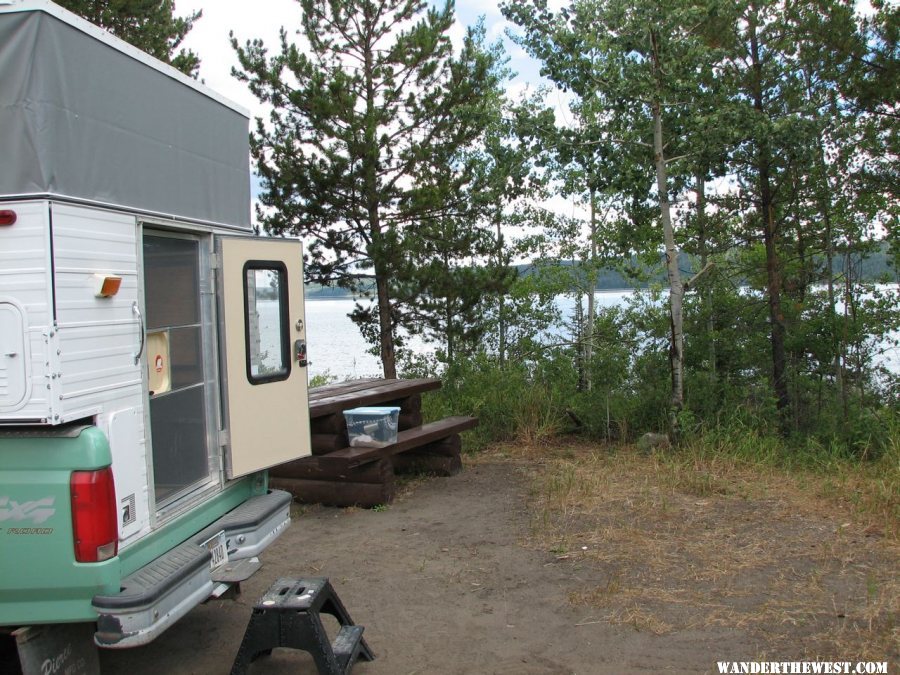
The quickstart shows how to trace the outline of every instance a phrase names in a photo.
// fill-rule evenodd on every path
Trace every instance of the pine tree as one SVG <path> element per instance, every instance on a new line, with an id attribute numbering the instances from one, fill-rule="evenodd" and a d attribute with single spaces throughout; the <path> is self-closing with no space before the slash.
<path id="1" fill-rule="evenodd" d="M 232 38 L 242 69 L 235 73 L 261 101 L 274 108 L 268 120 L 259 120 L 250 145 L 264 186 L 260 219 L 269 233 L 301 235 L 309 241 L 307 275 L 310 280 L 361 292 L 374 281 L 376 297 L 372 306 L 359 305 L 351 316 L 381 357 L 385 377 L 396 377 L 397 328 L 414 320 L 417 278 L 432 266 L 422 263 L 430 238 L 442 244 L 436 255 L 461 256 L 470 240 L 465 223 L 476 222 L 481 213 L 470 198 L 475 166 L 464 155 L 496 119 L 503 69 L 498 51 L 484 48 L 482 28 L 469 29 L 460 53 L 454 56 L 449 34 L 455 16 L 452 1 L 436 9 L 423 0 L 301 0 L 301 33 L 308 46 L 302 49 L 288 40 L 288 33 L 282 28 L 279 53 L 270 57 L 261 40 L 251 41 L 242 47 Z"/>

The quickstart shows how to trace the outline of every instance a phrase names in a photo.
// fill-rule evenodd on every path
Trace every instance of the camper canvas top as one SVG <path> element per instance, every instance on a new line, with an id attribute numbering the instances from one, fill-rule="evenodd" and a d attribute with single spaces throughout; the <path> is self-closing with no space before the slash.
<path id="1" fill-rule="evenodd" d="M 5 163 L 0 164 L 0 198 L 51 197 L 128 209 L 148 214 L 250 230 L 250 177 L 248 148 L 249 112 L 197 82 L 52 3 L 41 0 L 0 0 L 0 68 L 5 83 L 0 90 L 0 126 L 3 130 Z"/>

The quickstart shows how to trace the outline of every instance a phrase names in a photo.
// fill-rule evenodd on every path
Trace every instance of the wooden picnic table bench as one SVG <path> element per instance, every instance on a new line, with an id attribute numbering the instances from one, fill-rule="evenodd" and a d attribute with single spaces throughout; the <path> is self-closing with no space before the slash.
<path id="1" fill-rule="evenodd" d="M 441 381 L 437 378 L 420 378 L 407 380 L 397 379 L 360 380 L 328 385 L 311 389 L 309 393 L 309 408 L 311 420 L 318 419 L 356 407 L 376 405 L 415 397 L 420 401 L 418 394 L 441 388 Z"/>
<path id="2" fill-rule="evenodd" d="M 390 502 L 395 495 L 395 472 L 423 471 L 448 476 L 461 471 L 461 432 L 477 425 L 477 419 L 472 417 L 451 417 L 423 424 L 421 410 L 421 394 L 441 387 L 441 381 L 436 378 L 378 379 L 354 380 L 317 387 L 308 391 L 313 455 L 274 467 L 270 471 L 271 486 L 289 490 L 297 500 L 343 506 L 373 506 Z M 350 446 L 343 412 L 352 408 L 374 405 L 392 405 L 400 407 L 397 442 L 379 448 Z"/>

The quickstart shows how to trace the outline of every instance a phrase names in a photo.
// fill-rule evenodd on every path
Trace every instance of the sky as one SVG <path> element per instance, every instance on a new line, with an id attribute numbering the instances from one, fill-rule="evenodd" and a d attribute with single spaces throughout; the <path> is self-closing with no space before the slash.
<path id="1" fill-rule="evenodd" d="M 260 106 L 244 85 L 231 76 L 231 68 L 238 64 L 229 41 L 229 32 L 233 30 L 241 45 L 250 39 L 260 38 L 272 53 L 278 49 L 278 31 L 283 26 L 290 32 L 299 28 L 300 9 L 297 0 L 175 0 L 175 15 L 182 16 L 200 9 L 204 15 L 197 21 L 182 45 L 196 52 L 201 59 L 200 78 L 212 89 L 250 110 L 253 116 L 260 114 Z M 528 87 L 535 88 L 541 81 L 538 63 L 505 36 L 506 29 L 515 27 L 503 18 L 496 0 L 456 0 L 457 20 L 450 34 L 455 44 L 461 44 L 466 27 L 475 24 L 480 16 L 484 16 L 489 44 L 501 39 L 510 58 L 509 67 L 519 75 L 508 84 L 508 90 L 514 97 Z"/>

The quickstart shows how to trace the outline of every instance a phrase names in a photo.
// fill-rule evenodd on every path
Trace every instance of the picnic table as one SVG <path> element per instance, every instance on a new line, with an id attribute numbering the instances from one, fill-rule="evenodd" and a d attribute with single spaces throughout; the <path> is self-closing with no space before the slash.
<path id="1" fill-rule="evenodd" d="M 421 394 L 441 388 L 441 381 L 436 378 L 411 379 L 370 379 L 341 382 L 309 389 L 309 403 L 312 455 L 270 469 L 270 485 L 291 492 L 298 501 L 343 506 L 354 505 L 368 507 L 391 502 L 396 490 L 395 473 L 424 472 L 450 477 L 461 470 L 461 432 L 477 425 L 477 418 L 461 416 L 423 423 L 421 407 Z M 379 405 L 400 407 L 397 442 L 381 447 L 351 447 L 343 412 L 357 407 Z"/>

